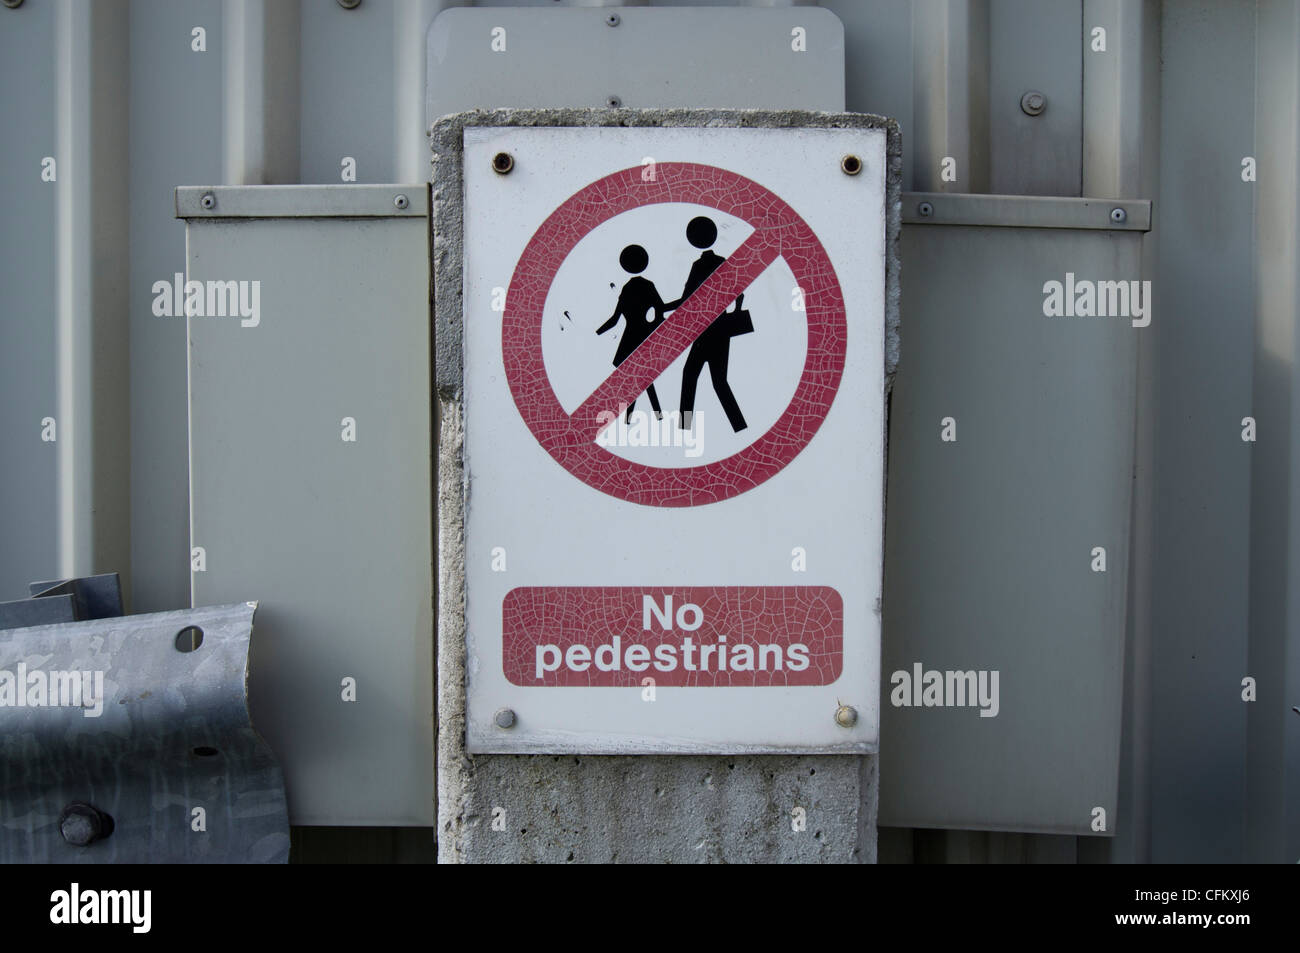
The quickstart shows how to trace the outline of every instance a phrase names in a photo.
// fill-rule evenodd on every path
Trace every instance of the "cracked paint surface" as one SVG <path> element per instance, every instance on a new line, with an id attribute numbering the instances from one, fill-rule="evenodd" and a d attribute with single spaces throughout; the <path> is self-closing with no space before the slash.
<path id="1" fill-rule="evenodd" d="M 808 225 L 787 203 L 753 180 L 719 168 L 696 163 L 659 162 L 653 181 L 643 181 L 641 165 L 616 172 L 585 187 L 556 209 L 536 231 L 519 259 L 507 295 L 502 331 L 504 370 L 517 408 L 539 443 L 558 463 L 583 482 L 609 495 L 644 505 L 674 507 L 708 504 L 730 498 L 757 486 L 784 468 L 811 440 L 829 412 L 845 367 L 847 321 L 842 291 L 826 250 Z M 541 341 L 543 310 L 552 281 L 567 256 L 587 233 L 615 215 L 646 205 L 669 202 L 702 204 L 741 218 L 754 227 L 754 233 L 596 389 L 571 416 L 562 409 L 545 371 Z M 808 336 L 805 366 L 790 405 L 767 432 L 731 457 L 698 467 L 659 468 L 623 459 L 594 442 L 605 422 L 617 418 L 619 405 L 633 402 L 778 256 L 786 261 L 804 295 Z"/>
<path id="2" fill-rule="evenodd" d="M 656 687 L 759 687 L 829 685 L 838 679 L 843 669 L 843 599 L 835 589 L 824 586 L 722 586 L 716 587 L 517 587 L 503 599 L 503 671 L 510 683 L 521 686 L 640 687 L 650 678 Z M 691 639 L 694 668 L 687 667 L 686 640 Z M 659 616 L 646 608 L 647 597 L 660 609 Z M 634 644 L 646 649 L 634 657 L 627 653 Z M 585 646 L 586 652 L 569 653 L 572 646 Z M 714 647 L 702 660 L 700 646 Z M 807 651 L 790 651 L 799 644 Z"/>

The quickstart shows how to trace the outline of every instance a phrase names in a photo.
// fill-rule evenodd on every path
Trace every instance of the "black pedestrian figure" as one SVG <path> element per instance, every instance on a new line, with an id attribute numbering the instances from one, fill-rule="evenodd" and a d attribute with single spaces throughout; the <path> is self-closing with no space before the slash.
<path id="1" fill-rule="evenodd" d="M 631 244 L 622 250 L 619 261 L 624 270 L 633 275 L 622 287 L 613 315 L 596 330 L 598 336 L 614 328 L 621 316 L 627 321 L 613 359 L 614 367 L 618 366 L 665 320 L 665 311 L 672 308 L 663 302 L 653 283 L 640 275 L 649 264 L 648 253 L 641 245 Z M 661 407 L 653 383 L 645 390 L 657 418 L 662 418 Z M 635 400 L 626 409 L 626 421 L 630 423 Z"/>
<path id="2" fill-rule="evenodd" d="M 730 338 L 753 329 L 745 312 L 744 323 L 739 325 L 731 316 L 740 317 L 744 298 L 741 294 L 736 297 L 735 311 L 719 315 L 691 346 L 683 371 L 681 399 L 682 427 L 690 429 L 698 380 L 705 364 L 709 366 L 712 385 L 735 433 L 747 428 L 747 424 L 727 380 Z M 680 301 L 686 301 L 726 259 L 710 250 L 717 237 L 717 227 L 711 219 L 700 215 L 688 223 L 686 234 L 689 243 L 704 251 L 692 266 Z M 667 307 L 671 310 L 678 302 L 674 302 Z"/>

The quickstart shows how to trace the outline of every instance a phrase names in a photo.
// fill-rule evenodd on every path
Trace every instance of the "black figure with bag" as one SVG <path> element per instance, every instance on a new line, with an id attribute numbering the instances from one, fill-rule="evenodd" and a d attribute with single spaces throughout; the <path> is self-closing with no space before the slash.
<path id="1" fill-rule="evenodd" d="M 709 366 L 711 382 L 735 433 L 747 428 L 747 424 L 727 380 L 730 338 L 754 331 L 750 313 L 742 308 L 744 295 L 739 294 L 732 310 L 718 316 L 691 346 L 683 371 L 681 399 L 682 427 L 690 429 L 698 380 L 705 364 Z M 691 245 L 704 250 L 691 268 L 681 299 L 666 306 L 669 310 L 692 295 L 726 259 L 710 249 L 717 237 L 717 227 L 711 219 L 700 215 L 688 223 L 686 235 Z"/>

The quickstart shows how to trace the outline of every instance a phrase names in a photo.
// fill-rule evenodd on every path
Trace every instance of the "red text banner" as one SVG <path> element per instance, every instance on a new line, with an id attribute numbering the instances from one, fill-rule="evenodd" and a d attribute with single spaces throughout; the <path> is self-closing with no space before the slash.
<path id="1" fill-rule="evenodd" d="M 825 586 L 724 587 L 524 587 L 509 591 L 503 602 L 503 669 L 509 682 L 521 686 L 620 687 L 624 686 L 739 687 L 818 686 L 835 682 L 843 670 L 843 601 L 838 591 Z"/>

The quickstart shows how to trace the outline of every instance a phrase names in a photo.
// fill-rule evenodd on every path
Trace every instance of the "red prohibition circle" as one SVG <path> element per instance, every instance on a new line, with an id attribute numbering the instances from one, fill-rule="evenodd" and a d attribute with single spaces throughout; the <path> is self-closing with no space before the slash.
<path id="1" fill-rule="evenodd" d="M 728 170 L 695 163 L 663 162 L 621 170 L 590 184 L 565 201 L 543 222 L 520 255 L 507 293 L 502 334 L 504 369 L 514 401 L 527 427 L 553 459 L 587 485 L 618 498 L 644 505 L 667 507 L 703 505 L 731 498 L 761 484 L 787 466 L 815 435 L 829 411 L 845 370 L 847 322 L 842 292 L 828 254 L 810 227 L 789 205 L 763 186 Z M 745 220 L 755 229 L 748 239 L 570 415 L 563 409 L 549 381 L 542 352 L 543 311 L 550 288 L 561 265 L 581 239 L 600 224 L 624 212 L 659 203 L 690 203 L 710 207 Z M 595 442 L 600 432 L 618 414 L 618 407 L 638 397 L 777 256 L 785 260 L 803 294 L 807 329 L 807 352 L 804 368 L 789 407 L 764 434 L 728 458 L 692 467 L 654 467 L 621 458 Z"/>

